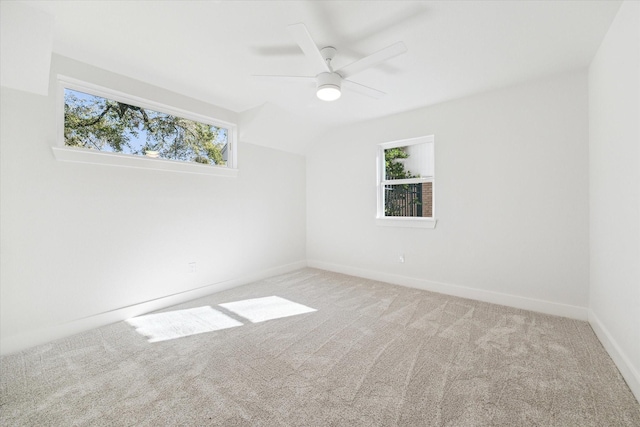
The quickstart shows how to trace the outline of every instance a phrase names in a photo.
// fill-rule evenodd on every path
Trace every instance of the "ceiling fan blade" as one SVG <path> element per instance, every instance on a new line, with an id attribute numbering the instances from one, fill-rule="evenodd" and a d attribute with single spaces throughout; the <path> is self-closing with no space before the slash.
<path id="1" fill-rule="evenodd" d="M 374 66 L 382 62 L 406 52 L 407 48 L 403 42 L 398 42 L 352 63 L 336 71 L 339 74 L 344 78 L 352 76 L 366 69 Z"/>
<path id="2" fill-rule="evenodd" d="M 377 99 L 384 97 L 386 93 L 380 91 L 364 85 L 348 80 L 342 80 L 342 86 L 354 92 L 356 92 L 362 95 Z"/>
<path id="3" fill-rule="evenodd" d="M 321 54 L 317 46 L 313 40 L 305 24 L 300 23 L 290 25 L 287 27 L 294 40 L 300 47 L 308 59 L 313 63 L 314 69 L 318 72 L 330 72 L 331 70 Z"/>

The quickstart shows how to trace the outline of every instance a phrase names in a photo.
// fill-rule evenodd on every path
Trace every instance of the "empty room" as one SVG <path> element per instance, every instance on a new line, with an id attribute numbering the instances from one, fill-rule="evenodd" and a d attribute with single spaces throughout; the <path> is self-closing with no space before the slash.
<path id="1" fill-rule="evenodd" d="M 1 0 L 0 213 L 0 425 L 15 426 L 640 426 L 640 1 L 21 1 Z"/>

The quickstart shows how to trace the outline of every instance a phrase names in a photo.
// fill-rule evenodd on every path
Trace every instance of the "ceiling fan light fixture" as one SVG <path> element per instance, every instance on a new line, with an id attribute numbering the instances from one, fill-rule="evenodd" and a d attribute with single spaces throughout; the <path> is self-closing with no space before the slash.
<path id="1" fill-rule="evenodd" d="M 316 94 L 319 99 L 325 101 L 333 101 L 339 99 L 341 95 L 341 77 L 336 73 L 324 72 L 326 73 L 320 73 L 317 77 L 317 90 Z"/>
<path id="2" fill-rule="evenodd" d="M 327 101 L 333 101 L 339 99 L 341 95 L 341 91 L 339 87 L 334 85 L 324 85 L 318 87 L 317 92 L 317 96 L 320 100 Z"/>

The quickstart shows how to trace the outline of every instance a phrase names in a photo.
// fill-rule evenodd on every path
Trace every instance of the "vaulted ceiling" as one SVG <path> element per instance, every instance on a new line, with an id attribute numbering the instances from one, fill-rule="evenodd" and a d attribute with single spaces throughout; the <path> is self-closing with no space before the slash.
<path id="1" fill-rule="evenodd" d="M 398 1 L 45 1 L 28 3 L 55 17 L 53 52 L 181 93 L 240 113 L 248 111 L 252 117 L 264 109 L 271 115 L 289 115 L 284 121 L 323 129 L 409 110 L 545 76 L 586 67 L 595 53 L 620 5 L 618 1 Z M 313 85 L 295 82 L 260 80 L 251 75 L 261 74 L 314 75 L 313 67 L 287 31 L 287 25 L 304 22 L 319 47 L 332 45 L 339 51 L 332 64 L 338 68 L 398 41 L 404 42 L 409 52 L 354 76 L 352 80 L 388 93 L 378 101 L 345 90 L 341 99 L 331 102 L 317 100 Z"/>

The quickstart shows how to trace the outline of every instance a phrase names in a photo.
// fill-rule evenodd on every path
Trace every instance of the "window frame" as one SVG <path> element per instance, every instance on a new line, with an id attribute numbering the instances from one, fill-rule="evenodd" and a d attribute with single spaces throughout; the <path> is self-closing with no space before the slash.
<path id="1" fill-rule="evenodd" d="M 197 113 L 164 104 L 66 76 L 57 75 L 56 113 L 57 128 L 56 142 L 52 149 L 56 160 L 94 164 L 117 166 L 195 174 L 236 177 L 238 173 L 237 164 L 237 125 Z M 199 163 L 127 154 L 95 150 L 78 147 L 69 147 L 65 145 L 64 134 L 64 116 L 65 88 L 155 111 L 227 129 L 228 158 L 226 166 L 197 164 Z"/>
<path id="2" fill-rule="evenodd" d="M 436 208 L 435 157 L 435 139 L 434 135 L 429 135 L 412 138 L 381 143 L 377 147 L 377 154 L 376 159 L 377 169 L 377 201 L 376 224 L 380 226 L 422 228 L 435 228 L 437 221 L 435 216 Z M 393 185 L 419 183 L 424 183 L 427 182 L 432 182 L 432 217 L 385 216 L 385 185 Z M 405 179 L 385 180 L 385 150 L 394 148 L 431 143 L 433 148 L 430 169 L 432 172 L 432 176 Z"/>

